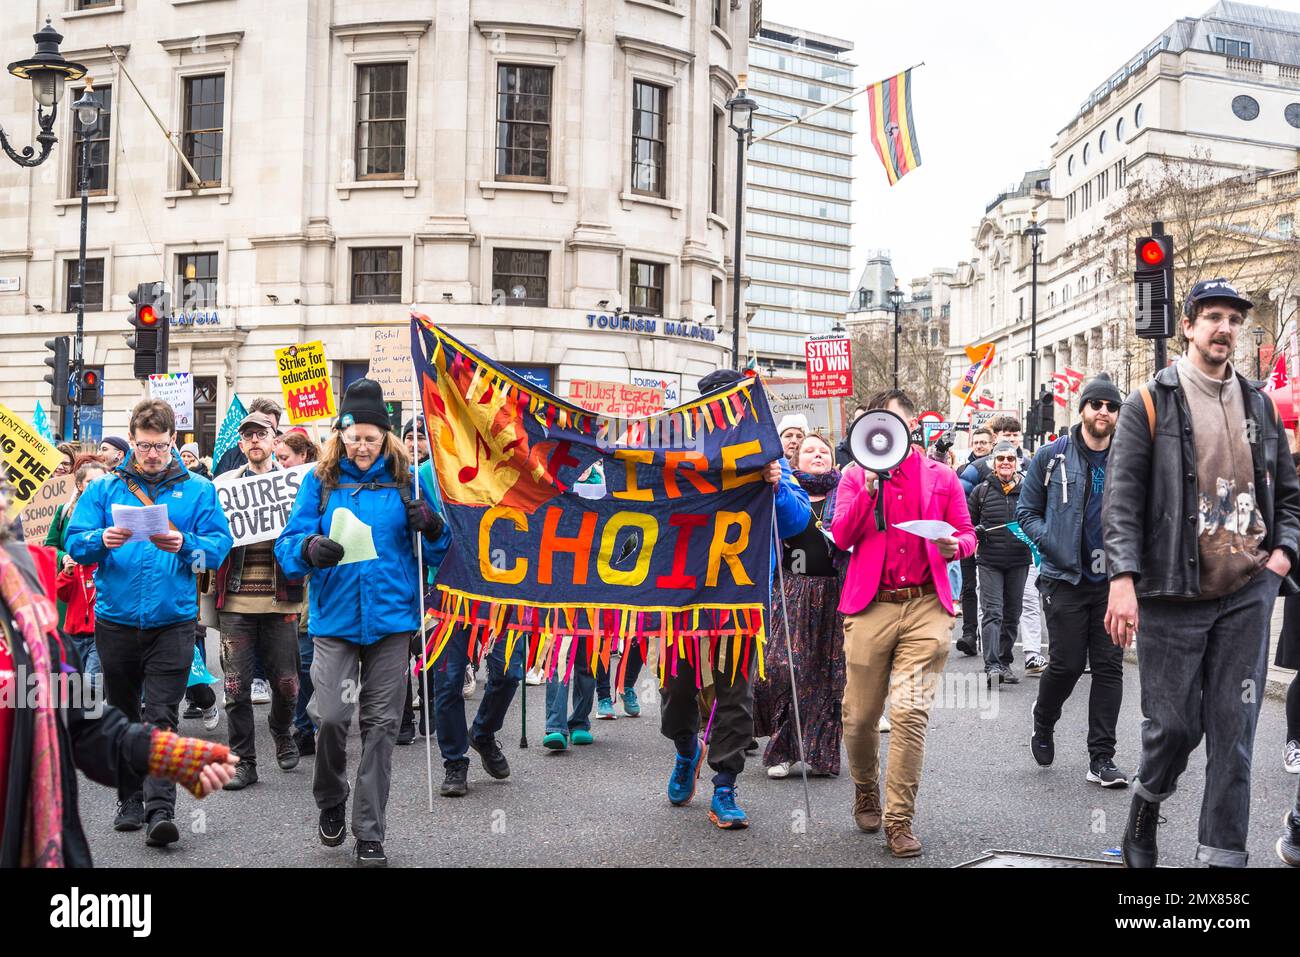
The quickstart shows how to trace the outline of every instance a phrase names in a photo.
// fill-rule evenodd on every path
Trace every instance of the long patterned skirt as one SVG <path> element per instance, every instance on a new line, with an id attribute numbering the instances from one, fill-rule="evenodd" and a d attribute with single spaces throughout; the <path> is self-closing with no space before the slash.
<path id="1" fill-rule="evenodd" d="M 842 733 L 841 707 L 845 684 L 843 617 L 837 610 L 841 588 L 839 577 L 817 577 L 786 573 L 785 596 L 791 629 L 790 642 L 798 691 L 799 714 L 803 731 L 803 751 L 811 773 L 839 774 Z M 754 684 L 755 737 L 771 736 L 762 759 L 765 767 L 799 760 L 784 619 L 779 604 L 774 601 L 765 652 L 765 680 Z"/>

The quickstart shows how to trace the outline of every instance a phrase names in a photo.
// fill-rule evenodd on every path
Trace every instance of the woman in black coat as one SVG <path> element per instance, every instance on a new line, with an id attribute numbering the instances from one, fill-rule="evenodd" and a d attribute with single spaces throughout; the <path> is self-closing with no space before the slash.
<path id="1" fill-rule="evenodd" d="M 981 634 L 989 686 L 995 678 L 1002 683 L 1014 684 L 1020 681 L 1012 668 L 1014 642 L 1022 612 L 1024 591 L 1031 557 L 1028 547 L 1003 525 L 1015 522 L 1021 480 L 1016 450 L 1010 443 L 1002 442 L 991 453 L 993 470 L 985 480 L 974 487 L 968 498 L 969 512 L 979 543 L 975 558 L 978 573 L 981 615 Z"/>

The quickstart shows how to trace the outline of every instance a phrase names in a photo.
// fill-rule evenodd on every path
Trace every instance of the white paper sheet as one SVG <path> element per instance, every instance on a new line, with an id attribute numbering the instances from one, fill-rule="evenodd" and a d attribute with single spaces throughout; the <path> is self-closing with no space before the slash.
<path id="1" fill-rule="evenodd" d="M 111 510 L 114 527 L 132 530 L 132 540 L 145 540 L 154 535 L 164 534 L 170 531 L 167 506 L 163 503 L 150 506 L 136 506 L 114 503 Z"/>
<path id="2" fill-rule="evenodd" d="M 942 538 L 953 537 L 956 531 L 955 527 L 945 521 L 939 520 L 914 520 L 909 522 L 895 523 L 894 527 L 928 540 L 936 540 Z"/>

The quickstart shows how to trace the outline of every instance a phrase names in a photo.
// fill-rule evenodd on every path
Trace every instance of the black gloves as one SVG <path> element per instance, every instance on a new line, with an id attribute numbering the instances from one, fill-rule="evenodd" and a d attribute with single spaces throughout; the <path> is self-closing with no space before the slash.
<path id="1" fill-rule="evenodd" d="M 444 527 L 444 521 L 427 499 L 413 499 L 405 503 L 406 519 L 408 528 L 429 538 L 437 538 L 441 533 Z"/>
<path id="2" fill-rule="evenodd" d="M 974 530 L 979 544 L 987 544 L 989 537 L 989 533 L 983 525 L 975 525 Z"/>
<path id="3" fill-rule="evenodd" d="M 338 543 L 324 535 L 317 534 L 308 537 L 304 542 L 301 550 L 303 558 L 312 566 L 318 568 L 326 568 L 336 566 L 344 556 L 344 548 Z"/>

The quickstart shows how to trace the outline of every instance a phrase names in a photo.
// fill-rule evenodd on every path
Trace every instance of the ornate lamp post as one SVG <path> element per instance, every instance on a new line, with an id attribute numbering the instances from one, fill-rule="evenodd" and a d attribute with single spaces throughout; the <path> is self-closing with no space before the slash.
<path id="1" fill-rule="evenodd" d="M 34 35 L 36 50 L 32 57 L 8 64 L 7 69 L 12 76 L 31 81 L 33 94 L 37 105 L 37 117 L 40 129 L 36 139 L 40 147 L 39 155 L 31 145 L 17 151 L 12 147 L 4 131 L 0 127 L 0 146 L 13 162 L 24 167 L 36 167 L 46 160 L 58 139 L 52 130 L 57 116 L 57 106 L 63 94 L 66 81 L 81 79 L 87 72 L 83 65 L 66 61 L 59 52 L 59 46 L 64 38 L 54 29 L 48 17 L 45 26 Z"/>

